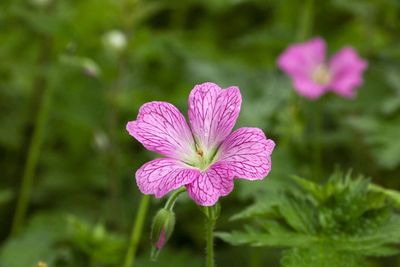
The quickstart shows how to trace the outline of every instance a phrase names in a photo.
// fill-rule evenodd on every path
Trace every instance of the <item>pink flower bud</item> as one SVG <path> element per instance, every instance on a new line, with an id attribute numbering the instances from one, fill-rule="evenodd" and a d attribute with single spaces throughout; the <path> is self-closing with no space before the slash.
<path id="1" fill-rule="evenodd" d="M 155 260 L 159 252 L 164 246 L 172 234 L 174 229 L 175 221 L 175 215 L 173 211 L 163 208 L 158 211 L 153 220 L 151 232 L 151 242 L 153 246 L 153 249 L 151 258 Z"/>

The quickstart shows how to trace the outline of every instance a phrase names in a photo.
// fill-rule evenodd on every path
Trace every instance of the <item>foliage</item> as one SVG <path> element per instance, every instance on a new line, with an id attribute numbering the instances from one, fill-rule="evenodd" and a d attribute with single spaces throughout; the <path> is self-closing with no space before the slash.
<path id="1" fill-rule="evenodd" d="M 284 247 L 289 249 L 282 255 L 282 266 L 366 266 L 365 257 L 370 256 L 387 256 L 394 255 L 400 252 L 396 246 L 400 241 L 400 231 L 398 227 L 400 220 L 400 215 L 393 206 L 398 202 L 399 193 L 389 192 L 370 183 L 368 179 L 361 177 L 352 180 L 350 173 L 344 175 L 340 172 L 335 172 L 323 186 L 302 178 L 294 177 L 296 186 L 285 189 L 282 194 L 273 198 L 267 197 L 257 202 L 245 210 L 235 215 L 233 219 L 245 219 L 251 222 L 241 231 L 234 231 L 230 233 L 221 233 L 217 235 L 225 241 L 235 245 L 246 245 L 272 247 Z"/>
<path id="2" fill-rule="evenodd" d="M 77 218 L 63 214 L 38 214 L 30 223 L 25 232 L 16 238 L 10 239 L 3 247 L 1 251 L 0 266 L 33 266 L 40 261 L 45 262 L 50 265 L 64 266 L 68 264 L 73 265 L 102 264 L 102 266 L 113 266 L 119 263 L 126 248 L 125 239 L 118 235 L 107 232 L 103 225 L 99 223 L 94 226 Z M 25 252 L 23 257 L 20 256 L 21 251 Z"/>
<path id="3" fill-rule="evenodd" d="M 99 223 L 93 226 L 74 217 L 69 217 L 68 219 L 70 230 L 72 235 L 71 240 L 76 248 L 81 251 L 89 257 L 91 263 L 97 262 L 107 264 L 112 266 L 121 262 L 126 249 L 126 240 L 121 236 L 107 232 L 103 224 Z"/>

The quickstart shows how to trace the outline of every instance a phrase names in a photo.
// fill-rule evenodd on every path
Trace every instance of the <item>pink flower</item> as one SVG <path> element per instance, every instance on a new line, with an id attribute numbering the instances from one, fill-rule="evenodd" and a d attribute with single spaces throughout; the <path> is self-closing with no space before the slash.
<path id="1" fill-rule="evenodd" d="M 231 133 L 239 114 L 241 105 L 241 95 L 238 87 L 233 86 L 222 90 L 218 85 L 209 82 L 194 86 L 190 94 L 188 104 L 189 108 L 188 115 L 191 127 L 187 123 L 185 118 L 175 106 L 166 102 L 150 102 L 145 104 L 140 108 L 137 120 L 128 122 L 126 127 L 129 133 L 144 145 L 147 149 L 158 153 L 166 157 L 153 160 L 143 165 L 136 173 L 137 185 L 143 194 L 153 194 L 158 198 L 162 197 L 169 192 L 185 185 L 189 195 L 198 205 L 209 206 L 216 204 L 220 196 L 226 196 L 233 190 L 235 177 L 251 180 L 259 180 L 264 178 L 269 172 L 271 168 L 271 154 L 275 145 L 273 141 L 267 138 L 259 128 L 240 128 Z"/>
<path id="2" fill-rule="evenodd" d="M 325 54 L 326 45 L 324 40 L 318 37 L 310 40 L 304 43 L 290 45 L 279 57 L 277 62 L 279 67 L 292 78 L 294 87 L 299 94 L 310 99 L 316 99 L 328 91 L 333 91 L 346 98 L 353 98 L 356 94 L 356 89 L 363 83 L 362 74 L 367 67 L 367 61 L 361 59 L 353 48 L 349 47 L 345 47 L 331 57 L 330 61 L 326 61 Z"/>

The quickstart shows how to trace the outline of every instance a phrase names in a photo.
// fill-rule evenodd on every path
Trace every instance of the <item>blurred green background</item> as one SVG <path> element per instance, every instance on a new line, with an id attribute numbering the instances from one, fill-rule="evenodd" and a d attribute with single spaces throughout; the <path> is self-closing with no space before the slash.
<path id="1" fill-rule="evenodd" d="M 155 100 L 172 102 L 186 115 L 188 94 L 195 84 L 211 80 L 223 87 L 235 85 L 240 87 L 243 98 L 242 110 L 237 126 L 261 127 L 277 144 L 273 157 L 273 169 L 268 178 L 260 182 L 236 181 L 234 194 L 221 199 L 222 215 L 216 230 L 229 230 L 238 226 L 230 217 L 251 203 L 260 195 L 266 196 L 289 181 L 287 177 L 294 174 L 322 181 L 337 167 L 370 176 L 374 182 L 393 189 L 400 189 L 400 2 L 396 0 L 356 0 L 305 1 L 285 0 L 146 1 L 132 0 L 0 0 L 0 267 L 30 267 L 42 260 L 50 266 L 122 266 L 132 225 L 141 196 L 134 179 L 135 169 L 158 155 L 147 151 L 125 131 L 126 121 L 135 119 L 139 108 L 145 102 Z M 352 45 L 370 64 L 356 100 L 348 100 L 329 94 L 314 103 L 295 95 L 289 79 L 276 68 L 276 58 L 290 43 L 303 41 L 314 36 L 323 36 L 327 41 L 329 55 L 346 45 Z M 176 204 L 177 222 L 174 234 L 156 264 L 149 261 L 149 236 L 151 217 L 164 201 L 152 199 L 138 253 L 138 266 L 203 266 L 204 219 L 193 202 L 186 197 Z M 215 243 L 218 266 L 279 266 L 280 249 L 233 247 L 219 240 Z M 25 220 L 18 234 L 11 235 L 12 223 L 24 176 L 32 177 L 32 190 Z M 320 177 L 313 177 L 313 147 L 316 141 L 320 144 L 322 153 Z M 321 112 L 322 128 L 320 137 L 315 141 L 312 118 L 317 105 Z M 375 263 L 379 266 L 400 266 L 400 259 L 394 258 Z"/>

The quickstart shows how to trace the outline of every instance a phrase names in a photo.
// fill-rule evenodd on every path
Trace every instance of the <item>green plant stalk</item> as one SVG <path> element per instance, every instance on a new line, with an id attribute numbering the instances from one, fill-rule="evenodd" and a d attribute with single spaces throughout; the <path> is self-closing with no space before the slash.
<path id="1" fill-rule="evenodd" d="M 146 216 L 150 200 L 150 196 L 148 195 L 143 195 L 140 201 L 138 210 L 132 230 L 131 234 L 130 241 L 126 256 L 125 258 L 124 267 L 132 267 L 134 263 L 135 258 L 138 245 L 141 238 L 141 237 L 143 226 Z"/>
<path id="2" fill-rule="evenodd" d="M 213 232 L 216 221 L 212 219 L 207 218 L 206 221 L 206 267 L 214 267 L 214 239 Z"/>
<path id="3" fill-rule="evenodd" d="M 172 211 L 176 201 L 180 194 L 186 191 L 186 188 L 184 187 L 182 187 L 177 190 L 173 192 L 167 201 L 164 207 L 166 209 L 170 211 Z"/>
<path id="4" fill-rule="evenodd" d="M 320 102 L 316 102 L 316 107 L 314 111 L 313 136 L 313 180 L 316 181 L 321 181 L 322 178 L 321 175 L 322 152 L 321 145 L 322 120 L 321 115 L 321 109 Z"/>
<path id="5" fill-rule="evenodd" d="M 51 87 L 46 87 L 43 93 L 41 104 L 35 122 L 35 126 L 33 134 L 29 145 L 27 159 L 24 168 L 22 180 L 21 190 L 18 198 L 17 205 L 15 213 L 13 220 L 11 231 L 11 235 L 13 236 L 19 233 L 22 226 L 25 220 L 26 214 L 31 196 L 33 181 L 41 147 L 43 141 L 44 133 L 45 128 L 48 117 L 49 111 L 51 105 L 52 91 Z"/>
<path id="6" fill-rule="evenodd" d="M 314 0 L 306 0 L 303 2 L 305 2 L 303 6 L 302 14 L 300 17 L 299 26 L 297 34 L 297 40 L 299 41 L 303 41 L 310 36 L 311 32 L 312 32 L 314 16 L 313 17 L 314 9 Z"/>
<path id="7" fill-rule="evenodd" d="M 220 207 L 219 203 L 217 203 L 213 206 L 204 206 L 200 207 L 202 211 L 206 218 L 206 266 L 209 267 L 214 267 L 214 233 L 213 233 L 216 222 L 220 214 L 221 207 Z"/>
<path id="8" fill-rule="evenodd" d="M 254 247 L 250 247 L 249 250 L 249 263 L 250 261 L 249 267 L 262 267 L 262 254 L 263 256 L 262 250 L 259 249 L 261 248 Z"/>

